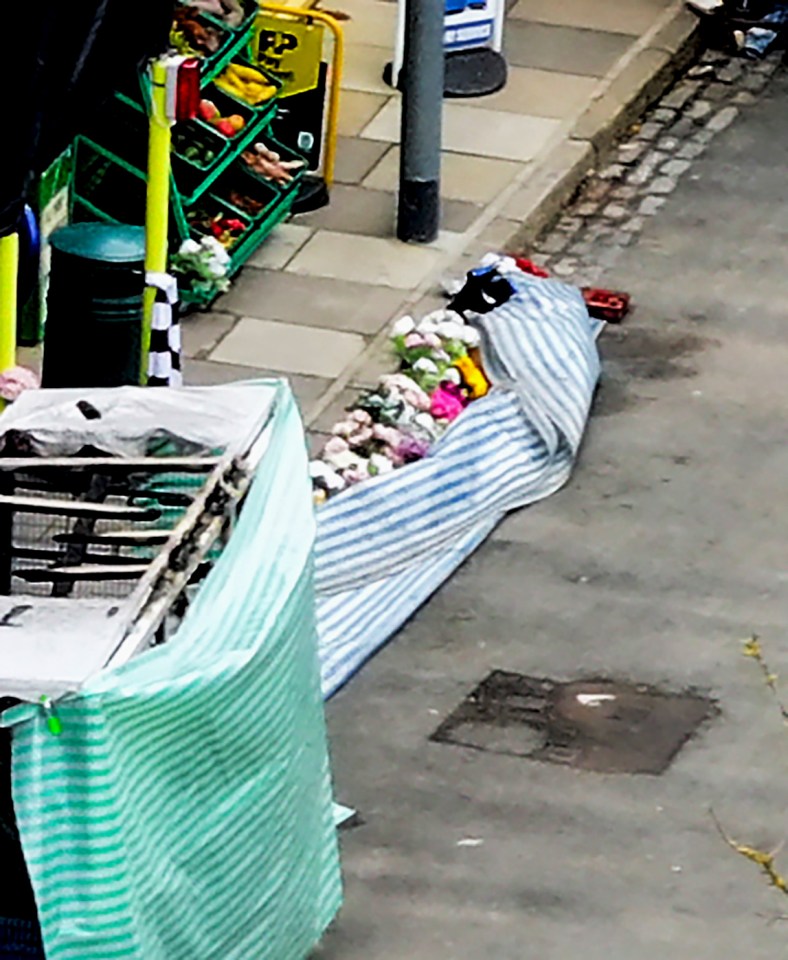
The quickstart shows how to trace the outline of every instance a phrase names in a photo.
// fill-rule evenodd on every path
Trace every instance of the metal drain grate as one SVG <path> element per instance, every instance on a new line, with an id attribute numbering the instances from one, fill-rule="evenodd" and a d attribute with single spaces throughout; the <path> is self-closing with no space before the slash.
<path id="1" fill-rule="evenodd" d="M 606 680 L 581 680 L 561 682 L 503 671 L 494 671 L 444 720 L 432 736 L 431 740 L 601 772 L 657 775 L 663 772 L 700 725 L 718 712 L 714 701 L 692 693 L 674 694 L 645 685 Z"/>

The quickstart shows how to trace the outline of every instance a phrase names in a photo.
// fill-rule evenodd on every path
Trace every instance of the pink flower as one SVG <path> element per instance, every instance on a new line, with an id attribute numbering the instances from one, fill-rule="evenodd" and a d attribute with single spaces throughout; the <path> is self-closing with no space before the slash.
<path id="1" fill-rule="evenodd" d="M 433 417 L 450 421 L 454 420 L 464 410 L 464 405 L 461 398 L 447 387 L 454 386 L 450 384 L 440 384 L 433 393 L 431 399 L 431 412 Z"/>
<path id="2" fill-rule="evenodd" d="M 373 423 L 371 416 L 364 410 L 357 409 L 351 411 L 344 420 L 340 421 L 333 426 L 332 433 L 337 436 L 346 438 L 351 446 L 357 446 L 368 441 L 371 437 L 370 429 Z"/>
<path id="3" fill-rule="evenodd" d="M 346 437 L 356 429 L 356 424 L 348 419 L 337 422 L 332 428 L 332 434 L 339 437 Z"/>
<path id="4" fill-rule="evenodd" d="M 430 398 L 423 389 L 413 380 L 405 374 L 400 373 L 386 376 L 382 378 L 382 385 L 386 390 L 398 392 L 406 402 L 418 410 L 425 411 L 430 410 Z"/>
<path id="5" fill-rule="evenodd" d="M 397 428 L 380 424 L 376 424 L 373 428 L 373 434 L 374 438 L 391 447 L 395 447 L 400 443 L 403 438 L 403 434 Z"/>
<path id="6" fill-rule="evenodd" d="M 346 452 L 349 450 L 349 445 L 341 436 L 334 436 L 326 442 L 323 452 L 325 456 L 335 456 L 338 454 Z"/>
<path id="7" fill-rule="evenodd" d="M 403 439 L 396 452 L 398 458 L 404 463 L 412 462 L 423 458 L 427 453 L 429 449 L 429 444 L 425 441 L 409 436 Z"/>
<path id="8" fill-rule="evenodd" d="M 414 331 L 406 336 L 404 340 L 404 347 L 407 349 L 413 349 L 427 345 L 425 337 L 419 333 Z"/>
<path id="9" fill-rule="evenodd" d="M 346 437 L 347 441 L 351 448 L 355 448 L 363 446 L 373 439 L 373 431 L 372 427 L 364 426 L 360 426 Z"/>
<path id="10" fill-rule="evenodd" d="M 404 439 L 397 447 L 386 446 L 383 451 L 383 453 L 392 463 L 396 467 L 400 467 L 404 465 L 406 461 L 399 451 L 400 447 L 405 441 Z"/>
<path id="11" fill-rule="evenodd" d="M 367 411 L 360 409 L 353 409 L 348 416 L 348 420 L 352 421 L 362 426 L 368 426 L 372 425 L 373 421 L 370 415 Z"/>
<path id="12" fill-rule="evenodd" d="M 27 389 L 35 389 L 40 387 L 39 379 L 33 371 L 25 367 L 18 366 L 5 371 L 0 377 L 0 396 L 3 400 L 12 401 L 16 399 Z"/>

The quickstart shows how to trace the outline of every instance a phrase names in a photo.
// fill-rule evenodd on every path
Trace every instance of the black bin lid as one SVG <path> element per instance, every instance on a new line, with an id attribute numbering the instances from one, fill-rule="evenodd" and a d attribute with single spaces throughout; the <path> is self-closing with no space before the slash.
<path id="1" fill-rule="evenodd" d="M 55 250 L 81 258 L 107 263 L 137 263 L 144 262 L 145 252 L 145 227 L 119 224 L 79 223 L 60 228 L 53 233 L 50 239 L 50 244 Z"/>

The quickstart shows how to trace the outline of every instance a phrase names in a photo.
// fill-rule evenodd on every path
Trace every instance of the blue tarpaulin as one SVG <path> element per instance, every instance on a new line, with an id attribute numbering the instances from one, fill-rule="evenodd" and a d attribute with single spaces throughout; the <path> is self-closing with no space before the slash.
<path id="1" fill-rule="evenodd" d="M 323 692 L 332 695 L 415 611 L 481 543 L 507 512 L 547 497 L 567 482 L 580 446 L 599 373 L 596 338 L 601 325 L 590 317 L 579 289 L 556 281 L 535 279 L 512 266 L 503 270 L 515 293 L 504 305 L 471 319 L 481 334 L 485 369 L 494 389 L 464 410 L 421 462 L 343 491 L 319 508 L 315 569 Z"/>

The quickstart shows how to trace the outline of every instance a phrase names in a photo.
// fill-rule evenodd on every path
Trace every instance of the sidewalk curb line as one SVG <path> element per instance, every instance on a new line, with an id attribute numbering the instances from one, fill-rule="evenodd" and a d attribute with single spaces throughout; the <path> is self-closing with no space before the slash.
<path id="1" fill-rule="evenodd" d="M 590 162 L 580 162 L 562 172 L 560 164 L 552 185 L 535 198 L 532 207 L 513 218 L 522 220 L 521 227 L 508 239 L 507 246 L 518 250 L 530 245 L 552 222 L 577 192 L 592 169 L 601 167 L 609 156 L 616 141 L 627 128 L 642 115 L 645 109 L 660 98 L 673 83 L 676 77 L 703 48 L 703 26 L 697 18 L 693 28 L 675 44 L 672 50 L 657 46 L 659 36 L 667 34 L 684 19 L 684 4 L 674 10 L 668 23 L 659 27 L 654 45 L 647 45 L 617 72 L 605 93 L 588 107 L 575 126 L 575 131 L 582 132 L 582 124 L 590 119 L 591 112 L 598 109 L 596 129 L 587 131 L 587 136 L 571 137 L 568 143 L 587 143 L 590 149 Z M 642 81 L 634 89 L 630 87 L 627 98 L 613 111 L 604 116 L 603 111 L 615 95 L 614 90 L 629 71 L 638 67 L 638 60 L 650 54 L 664 55 L 655 57 L 656 69 L 643 75 Z M 534 180 L 549 174 L 547 169 L 537 172 Z M 552 154 L 542 166 L 548 168 L 552 159 Z"/>

